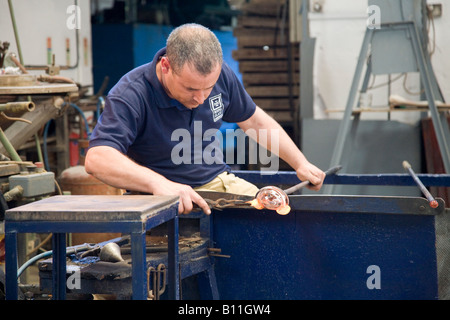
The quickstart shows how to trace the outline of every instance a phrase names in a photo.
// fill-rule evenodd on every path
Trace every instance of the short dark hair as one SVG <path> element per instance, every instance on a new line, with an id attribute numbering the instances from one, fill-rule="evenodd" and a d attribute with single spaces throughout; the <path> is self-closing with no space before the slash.
<path id="1" fill-rule="evenodd" d="M 220 43 L 214 33 L 207 28 L 198 24 L 191 23 L 179 26 L 172 31 L 167 39 L 166 52 L 169 62 L 175 73 L 179 72 L 186 63 L 190 63 L 201 75 L 209 75 L 217 64 L 221 65 L 223 61 L 223 55 Z"/>

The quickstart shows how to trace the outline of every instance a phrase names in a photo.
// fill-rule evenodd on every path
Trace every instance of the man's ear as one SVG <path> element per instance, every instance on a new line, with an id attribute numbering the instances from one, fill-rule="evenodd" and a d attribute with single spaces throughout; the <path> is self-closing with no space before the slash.
<path id="1" fill-rule="evenodd" d="M 160 62 L 161 66 L 161 71 L 166 74 L 168 73 L 170 69 L 170 65 L 169 61 L 167 57 L 162 57 Z"/>

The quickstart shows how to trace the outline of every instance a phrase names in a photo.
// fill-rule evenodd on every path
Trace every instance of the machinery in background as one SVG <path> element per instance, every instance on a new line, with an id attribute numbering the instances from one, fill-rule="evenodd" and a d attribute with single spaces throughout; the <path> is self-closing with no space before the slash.
<path id="1" fill-rule="evenodd" d="M 2 269 L 5 252 L 4 247 L 4 216 L 5 210 L 44 198 L 56 194 L 62 194 L 57 181 L 57 176 L 69 166 L 69 119 L 79 116 L 80 130 L 80 138 L 89 130 L 84 111 L 75 104 L 85 98 L 89 88 L 83 87 L 72 79 L 60 74 L 60 71 L 86 66 L 79 63 L 79 53 L 78 40 L 81 36 L 76 28 L 75 32 L 77 60 L 74 65 L 60 66 L 55 63 L 55 55 L 49 51 L 47 62 L 40 66 L 31 66 L 24 63 L 12 2 L 8 1 L 15 39 L 0 39 L 0 269 Z M 18 260 L 21 265 L 47 247 L 51 235 L 41 234 L 19 234 L 19 245 Z M 99 107 L 97 95 L 83 101 L 83 109 L 95 110 Z M 4 280 L 0 273 L 0 299 L 2 296 Z M 27 283 L 28 271 L 19 278 L 22 283 Z M 10 43 L 15 40 L 17 52 L 12 52 Z M 83 48 L 87 53 L 87 44 Z M 67 50 L 70 48 L 66 42 Z M 49 132 L 53 135 L 49 137 Z"/>

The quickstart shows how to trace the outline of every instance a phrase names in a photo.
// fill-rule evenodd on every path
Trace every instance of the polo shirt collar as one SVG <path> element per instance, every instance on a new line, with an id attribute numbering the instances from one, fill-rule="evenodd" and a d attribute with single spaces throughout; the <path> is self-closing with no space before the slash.
<path id="1" fill-rule="evenodd" d="M 183 105 L 175 99 L 170 98 L 165 91 L 157 76 L 156 71 L 156 66 L 161 57 L 166 54 L 166 48 L 164 47 L 157 52 L 149 66 L 145 75 L 147 80 L 158 93 L 155 97 L 156 103 L 159 108 L 168 108 L 175 107 L 182 111 L 186 111 L 190 110 Z"/>

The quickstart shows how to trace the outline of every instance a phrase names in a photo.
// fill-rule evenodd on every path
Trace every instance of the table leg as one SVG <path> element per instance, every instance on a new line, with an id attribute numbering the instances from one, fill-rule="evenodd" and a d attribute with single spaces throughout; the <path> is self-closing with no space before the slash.
<path id="1" fill-rule="evenodd" d="M 147 293 L 146 260 L 145 236 L 145 232 L 139 232 L 137 233 L 131 233 L 131 242 L 132 274 L 132 296 L 133 300 L 147 300 Z"/>
<path id="2" fill-rule="evenodd" d="M 5 235 L 5 280 L 6 300 L 18 300 L 18 288 L 17 273 L 18 269 L 17 252 L 17 233 L 10 233 L 6 232 Z"/>
<path id="3" fill-rule="evenodd" d="M 53 257 L 52 258 L 52 292 L 54 300 L 65 300 L 66 296 L 66 233 L 53 233 L 52 238 Z"/>
<path id="4" fill-rule="evenodd" d="M 179 291 L 180 293 L 179 264 L 179 252 L 178 243 L 179 233 L 178 216 L 168 222 L 168 271 L 169 299 L 174 300 L 179 300 L 180 296 Z"/>

